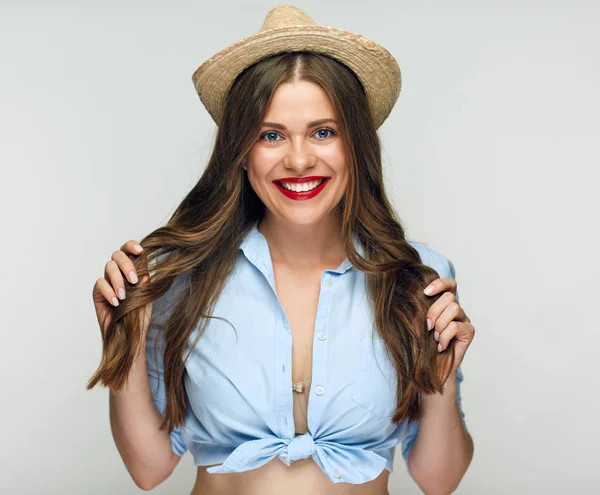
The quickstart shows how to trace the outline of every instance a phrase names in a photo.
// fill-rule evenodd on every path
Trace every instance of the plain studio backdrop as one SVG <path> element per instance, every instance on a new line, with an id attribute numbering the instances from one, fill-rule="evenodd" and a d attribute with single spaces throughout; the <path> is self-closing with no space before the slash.
<path id="1" fill-rule="evenodd" d="M 600 8 L 592 2 L 542 1 L 363 1 L 295 2 L 317 22 L 359 33 L 385 46 L 397 58 L 403 74 L 403 92 L 380 132 L 388 191 L 411 239 L 422 241 L 454 261 L 462 305 L 477 330 L 464 361 L 463 405 L 475 445 L 474 459 L 456 494 L 588 494 L 600 491 L 598 419 L 600 415 L 599 364 L 599 167 Z M 195 92 L 190 76 L 202 62 L 230 43 L 258 31 L 273 1 L 166 2 L 140 1 L 0 3 L 0 203 L 2 215 L 1 270 L 2 339 L 0 349 L 2 388 L 1 494 L 141 494 L 127 472 L 110 433 L 107 388 L 84 389 L 100 361 L 101 341 L 91 297 L 92 287 L 113 252 L 129 239 L 140 239 L 165 222 L 205 169 L 216 128 Z M 195 478 L 195 468 L 188 452 L 171 477 L 154 491 L 159 494 L 188 494 Z M 420 493 L 398 453 L 389 486 L 391 495 Z"/>

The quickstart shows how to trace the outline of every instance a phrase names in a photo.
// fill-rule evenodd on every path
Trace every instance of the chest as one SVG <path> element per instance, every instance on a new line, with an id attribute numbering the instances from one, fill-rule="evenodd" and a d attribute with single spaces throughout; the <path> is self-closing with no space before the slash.
<path id="1" fill-rule="evenodd" d="M 367 302 L 364 274 L 351 270 L 340 274 L 330 270 L 298 276 L 263 263 L 251 264 L 239 263 L 217 301 L 208 324 L 196 343 L 197 334 L 192 335 L 189 346 L 190 356 L 186 363 L 185 386 L 190 406 L 189 421 L 218 425 L 224 442 L 233 442 L 229 436 L 243 431 L 245 436 L 258 437 L 272 431 L 286 438 L 295 438 L 296 423 L 293 384 L 311 378 L 311 388 L 305 387 L 307 427 L 314 434 L 331 432 L 331 427 L 355 435 L 359 423 L 366 434 L 379 436 L 393 426 L 388 421 L 395 408 L 395 383 L 380 340 L 372 341 L 372 316 Z M 232 427 L 225 429 L 224 421 Z"/>
<path id="2" fill-rule="evenodd" d="M 274 274 L 277 296 L 290 326 L 292 341 L 292 382 L 301 382 L 310 378 L 312 371 L 313 345 L 317 312 L 321 287 L 321 272 L 311 272 L 297 273 L 274 263 Z"/>

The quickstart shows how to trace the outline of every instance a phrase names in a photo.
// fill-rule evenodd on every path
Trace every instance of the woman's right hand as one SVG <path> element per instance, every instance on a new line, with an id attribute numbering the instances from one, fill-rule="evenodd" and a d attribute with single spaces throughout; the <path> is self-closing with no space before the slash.
<path id="1" fill-rule="evenodd" d="M 131 254 L 136 256 L 140 254 L 143 250 L 140 244 L 134 240 L 130 240 L 123 245 L 118 251 L 113 252 L 111 260 L 107 262 L 105 266 L 104 277 L 97 279 L 93 289 L 92 295 L 99 325 L 101 329 L 102 335 L 104 335 L 112 319 L 114 308 L 119 305 L 119 300 L 125 299 L 126 295 L 124 281 L 124 274 L 129 282 L 133 284 L 138 283 L 137 273 L 132 262 L 126 254 Z M 149 317 L 151 313 L 152 304 L 150 301 L 145 309 L 145 328 L 142 330 L 145 332 L 149 323 Z M 148 276 L 139 281 L 141 285 L 148 280 Z"/>

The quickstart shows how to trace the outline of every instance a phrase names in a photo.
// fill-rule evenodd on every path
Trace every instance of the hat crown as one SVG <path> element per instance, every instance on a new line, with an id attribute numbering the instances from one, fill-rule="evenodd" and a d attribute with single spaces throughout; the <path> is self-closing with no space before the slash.
<path id="1" fill-rule="evenodd" d="M 262 60 L 276 54 L 292 52 L 311 52 L 323 54 L 347 66 L 361 82 L 368 100 L 374 126 L 378 128 L 388 116 L 401 90 L 401 75 L 399 66 L 393 56 L 383 47 L 359 34 L 326 25 L 316 23 L 301 9 L 293 5 L 279 5 L 268 11 L 260 30 L 233 43 L 203 62 L 193 74 L 192 79 L 198 95 L 215 122 L 220 125 L 226 106 L 228 95 L 237 78 L 244 70 Z"/>
<path id="2" fill-rule="evenodd" d="M 264 22 L 260 30 L 262 32 L 273 29 L 302 25 L 317 25 L 304 11 L 293 5 L 280 5 L 270 10 L 267 14 Z"/>

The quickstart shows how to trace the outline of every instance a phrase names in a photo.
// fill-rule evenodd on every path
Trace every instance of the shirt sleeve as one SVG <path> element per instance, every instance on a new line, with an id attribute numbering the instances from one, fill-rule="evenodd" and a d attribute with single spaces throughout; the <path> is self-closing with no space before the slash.
<path id="1" fill-rule="evenodd" d="M 163 414 L 166 407 L 166 401 L 164 381 L 163 359 L 164 353 L 164 334 L 158 331 L 162 322 L 158 317 L 158 311 L 163 309 L 165 295 L 153 303 L 151 320 L 147 331 L 146 350 L 146 355 L 147 369 L 150 387 L 154 402 L 160 414 Z M 172 449 L 177 455 L 181 456 L 188 450 L 183 439 L 180 426 L 177 426 L 170 434 Z M 156 348 L 156 357 L 155 354 L 155 346 Z"/>
<path id="2" fill-rule="evenodd" d="M 446 258 L 447 266 L 447 270 L 445 276 L 444 274 L 444 278 L 451 278 L 456 279 L 456 271 L 454 265 L 450 259 Z M 455 295 L 456 298 L 458 302 L 460 302 L 458 290 L 457 288 Z"/>
<path id="3" fill-rule="evenodd" d="M 408 463 L 408 456 L 417 437 L 419 428 L 419 421 L 410 424 L 407 435 L 402 441 L 402 455 L 407 465 Z M 456 400 L 458 407 L 460 416 L 464 426 L 466 427 L 465 414 L 462 407 L 461 386 L 464 376 L 460 365 L 457 370 L 456 383 Z M 445 257 L 443 264 L 444 268 L 440 274 L 440 277 L 445 278 L 456 278 L 456 273 L 455 268 L 451 260 Z M 456 293 L 456 299 L 459 300 L 458 291 Z"/>

